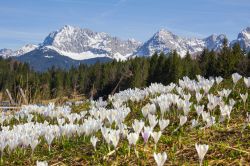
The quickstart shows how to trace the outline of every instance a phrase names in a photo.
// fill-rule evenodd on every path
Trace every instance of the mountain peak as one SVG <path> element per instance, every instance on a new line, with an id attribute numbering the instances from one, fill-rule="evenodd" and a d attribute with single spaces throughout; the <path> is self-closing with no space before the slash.
<path id="1" fill-rule="evenodd" d="M 19 56 L 25 54 L 34 50 L 37 48 L 38 48 L 38 46 L 33 44 L 26 44 L 26 45 L 15 51 L 12 56 Z"/>
<path id="2" fill-rule="evenodd" d="M 158 33 L 161 34 L 161 33 L 166 34 L 166 33 L 169 34 L 174 34 L 172 32 L 164 28 L 162 28 L 158 30 Z"/>
<path id="3" fill-rule="evenodd" d="M 81 28 L 69 25 L 64 25 L 64 26 L 56 32 L 61 33 L 70 33 L 68 34 L 75 32 L 73 31 L 78 30 Z"/>
<path id="4" fill-rule="evenodd" d="M 60 29 L 75 29 L 75 27 L 70 25 L 65 25 Z"/>
<path id="5" fill-rule="evenodd" d="M 238 38 L 236 40 L 232 41 L 230 45 L 232 46 L 236 43 L 240 44 L 241 48 L 247 51 L 248 53 L 250 50 L 250 27 L 248 27 L 244 29 L 238 34 Z"/>
<path id="6" fill-rule="evenodd" d="M 213 34 L 204 39 L 205 41 L 210 40 L 210 41 L 223 40 L 226 38 L 226 35 L 222 34 L 218 35 L 217 34 Z"/>
<path id="7" fill-rule="evenodd" d="M 66 25 L 59 30 L 51 33 L 45 38 L 42 46 L 52 49 L 58 52 L 63 55 L 71 58 L 77 60 L 81 60 L 86 59 L 89 57 L 100 57 L 107 56 L 105 57 L 117 58 L 122 59 L 129 55 L 133 53 L 133 52 L 140 44 L 139 42 L 128 40 L 122 40 L 116 37 L 113 37 L 105 33 L 101 32 L 102 33 L 92 31 L 92 30 L 84 28 L 80 28 Z"/>
<path id="8" fill-rule="evenodd" d="M 163 28 L 161 29 L 160 30 L 156 32 L 154 36 L 166 38 L 173 38 L 175 35 L 170 31 Z"/>

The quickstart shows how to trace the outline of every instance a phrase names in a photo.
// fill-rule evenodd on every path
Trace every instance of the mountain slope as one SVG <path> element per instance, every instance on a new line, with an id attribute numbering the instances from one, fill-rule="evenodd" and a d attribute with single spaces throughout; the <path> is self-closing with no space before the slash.
<path id="1" fill-rule="evenodd" d="M 92 58 L 84 60 L 74 60 L 66 56 L 63 56 L 57 52 L 53 50 L 44 48 L 39 48 L 41 49 L 36 49 L 23 55 L 13 58 L 19 61 L 27 63 L 35 70 L 38 71 L 44 71 L 54 66 L 58 68 L 64 69 L 68 69 L 73 66 L 77 66 L 81 64 L 93 64 L 97 62 L 107 62 L 113 60 L 110 58 L 105 57 L 99 58 Z"/>

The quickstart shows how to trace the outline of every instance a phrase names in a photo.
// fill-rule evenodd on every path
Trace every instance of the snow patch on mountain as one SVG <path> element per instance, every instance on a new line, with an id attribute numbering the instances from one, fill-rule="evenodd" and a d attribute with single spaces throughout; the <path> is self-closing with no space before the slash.
<path id="1" fill-rule="evenodd" d="M 95 54 L 89 51 L 87 51 L 80 53 L 76 53 L 63 51 L 55 47 L 51 46 L 46 46 L 45 48 L 53 50 L 64 56 L 66 56 L 72 59 L 77 60 L 84 60 L 93 58 L 102 57 L 107 57 L 106 54 Z"/>

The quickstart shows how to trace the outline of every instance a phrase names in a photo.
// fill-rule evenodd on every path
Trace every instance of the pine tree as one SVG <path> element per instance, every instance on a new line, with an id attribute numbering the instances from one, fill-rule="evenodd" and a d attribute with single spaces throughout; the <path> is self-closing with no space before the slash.
<path id="1" fill-rule="evenodd" d="M 154 82 L 155 82 L 156 78 L 155 77 L 155 71 L 157 67 L 158 57 L 158 56 L 157 52 L 155 52 L 150 59 L 150 65 L 149 72 L 148 85 L 149 85 Z"/>
<path id="2" fill-rule="evenodd" d="M 217 65 L 219 72 L 218 74 L 223 77 L 229 77 L 233 71 L 234 69 L 234 65 L 233 58 L 231 50 L 228 46 L 228 40 L 226 39 L 224 39 L 223 43 L 223 47 L 221 51 L 218 55 L 218 65 Z"/>
<path id="3" fill-rule="evenodd" d="M 206 61 L 207 61 L 205 65 L 205 73 L 203 73 L 206 78 L 209 78 L 211 76 L 217 76 L 220 71 L 220 70 L 217 69 L 217 63 L 218 65 L 217 60 L 216 54 L 213 50 L 207 54 L 207 56 Z"/>
<path id="4" fill-rule="evenodd" d="M 182 71 L 183 73 L 183 67 L 181 63 L 181 59 L 179 55 L 177 53 L 175 49 L 170 57 L 170 61 L 169 74 L 168 78 L 169 77 L 168 83 L 171 82 L 178 82 L 179 79 L 183 76 Z"/>

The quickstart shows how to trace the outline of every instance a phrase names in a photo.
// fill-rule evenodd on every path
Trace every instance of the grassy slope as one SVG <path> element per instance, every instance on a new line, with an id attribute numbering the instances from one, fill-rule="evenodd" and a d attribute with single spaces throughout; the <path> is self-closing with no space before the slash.
<path id="1" fill-rule="evenodd" d="M 190 116 L 196 118 L 193 107 L 188 118 L 188 123 L 176 133 L 171 132 L 179 125 L 179 119 L 171 114 L 166 115 L 165 119 L 170 118 L 170 125 L 166 128 L 157 145 L 157 152 L 161 152 L 166 151 L 168 155 L 168 159 L 165 165 L 198 165 L 198 156 L 194 146 L 196 142 L 204 143 L 209 145 L 209 150 L 205 158 L 204 165 L 248 165 L 250 162 L 250 128 L 249 126 L 242 130 L 246 116 L 246 112 L 250 110 L 250 98 L 248 98 L 248 108 L 244 109 L 238 92 L 244 93 L 246 89 L 241 79 L 241 82 L 237 84 L 235 91 L 228 97 L 233 98 L 238 102 L 231 113 L 231 119 L 229 123 L 226 121 L 220 124 L 217 124 L 210 128 L 205 130 L 195 129 L 190 129 Z M 128 143 L 126 139 L 120 140 L 117 151 L 108 155 L 108 148 L 104 141 L 100 141 L 97 144 L 97 151 L 95 152 L 89 140 L 89 137 L 75 137 L 68 139 L 64 138 L 60 140 L 54 140 L 51 148 L 51 152 L 48 151 L 48 146 L 44 140 L 37 146 L 33 156 L 31 156 L 31 149 L 27 147 L 26 151 L 18 149 L 10 155 L 6 149 L 3 159 L 4 165 L 35 165 L 36 160 L 40 161 L 45 160 L 49 162 L 49 165 L 156 165 L 153 157 L 154 147 L 153 139 L 151 138 L 145 147 L 144 145 L 141 136 L 137 144 L 136 148 L 139 153 L 139 160 L 136 156 L 132 147 L 130 156 L 128 156 Z M 142 118 L 141 109 L 146 103 L 145 101 L 138 103 L 134 103 L 130 102 L 129 105 L 132 111 L 126 119 L 126 124 L 131 124 L 134 118 L 140 119 Z M 215 87 L 219 89 L 232 87 L 232 84 L 227 81 L 219 87 Z M 78 112 L 82 110 L 86 110 L 88 107 L 84 105 L 79 107 L 74 107 L 74 111 Z M 101 133 L 97 133 L 98 138 L 102 140 Z M 155 130 L 158 131 L 160 127 L 156 126 Z M 218 106 L 215 115 L 219 113 Z M 195 100 L 193 96 L 191 100 Z M 206 98 L 202 100 L 205 102 Z"/>

